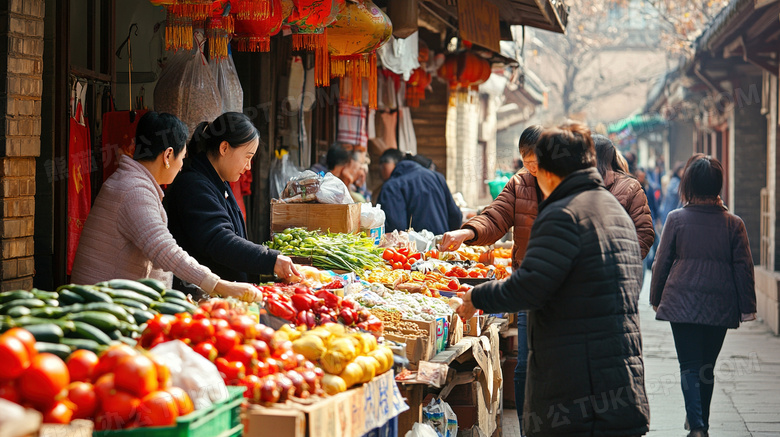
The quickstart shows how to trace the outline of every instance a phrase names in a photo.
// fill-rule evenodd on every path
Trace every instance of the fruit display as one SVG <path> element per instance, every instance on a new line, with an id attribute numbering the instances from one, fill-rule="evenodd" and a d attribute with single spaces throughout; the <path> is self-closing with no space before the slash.
<path id="1" fill-rule="evenodd" d="M 22 327 L 31 332 L 37 341 L 36 346 L 40 352 L 52 353 L 64 359 L 74 350 L 85 349 L 98 353 L 111 344 L 122 343 L 133 346 L 141 330 L 140 326 L 155 317 L 157 313 L 172 314 L 196 310 L 196 306 L 187 300 L 187 296 L 177 290 L 167 290 L 161 282 L 149 278 L 136 281 L 117 279 L 93 285 L 63 285 L 53 292 L 37 290 L 28 291 L 18 290 L 0 294 L 0 332 L 15 327 Z"/>
<path id="2" fill-rule="evenodd" d="M 436 271 L 420 272 L 422 271 L 389 270 L 385 268 L 380 268 L 369 271 L 365 273 L 365 280 L 370 283 L 384 284 L 391 288 L 406 291 L 412 293 L 421 293 L 431 297 L 440 297 L 439 291 L 458 291 L 460 287 L 460 283 L 457 279 L 445 277 L 442 273 Z"/>
<path id="3" fill-rule="evenodd" d="M 41 412 L 45 423 L 67 424 L 74 419 L 94 420 L 96 430 L 173 425 L 177 417 L 191 413 L 194 408 L 188 394 L 179 388 L 171 386 L 168 368 L 154 357 L 143 353 L 127 345 L 119 344 L 110 346 L 98 356 L 91 351 L 80 349 L 71 354 L 66 362 L 54 354 L 37 351 L 35 338 L 29 331 L 19 328 L 12 328 L 0 337 L 0 397 L 19 404 L 32 407 Z"/>
<path id="4" fill-rule="evenodd" d="M 337 280 L 316 291 L 305 285 L 286 285 L 276 284 L 257 287 L 263 294 L 265 309 L 271 314 L 300 326 L 311 328 L 325 323 L 338 322 L 348 326 L 353 326 L 366 331 L 381 333 L 382 327 L 381 321 L 374 317 L 367 311 L 361 309 L 359 305 L 351 299 L 344 299 L 330 291 L 334 288 L 343 288 L 346 284 L 337 279 Z"/>
<path id="5" fill-rule="evenodd" d="M 307 231 L 301 228 L 291 228 L 273 236 L 272 240 L 267 243 L 268 247 L 279 251 L 285 255 L 312 258 L 312 265 L 328 270 L 340 270 L 358 272 L 383 265 L 382 249 L 375 247 L 373 238 L 362 235 L 329 233 L 322 236 L 315 231 Z"/>
<path id="6" fill-rule="evenodd" d="M 371 289 L 364 290 L 349 296 L 362 306 L 371 309 L 375 308 L 388 311 L 399 312 L 402 319 L 427 321 L 434 320 L 438 317 L 449 316 L 452 312 L 446 299 L 430 297 L 419 293 L 409 293 L 398 290 L 391 290 L 382 286 L 372 286 Z"/>

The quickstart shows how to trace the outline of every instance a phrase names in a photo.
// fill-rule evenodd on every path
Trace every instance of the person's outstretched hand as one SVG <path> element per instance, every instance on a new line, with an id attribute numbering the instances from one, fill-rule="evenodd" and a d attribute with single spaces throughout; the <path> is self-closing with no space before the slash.
<path id="1" fill-rule="evenodd" d="M 215 293 L 223 297 L 231 297 L 248 302 L 254 302 L 262 300 L 262 293 L 253 285 L 248 283 L 232 282 L 223 280 L 219 280 L 214 289 Z"/>
<path id="2" fill-rule="evenodd" d="M 464 243 L 462 242 L 475 238 L 475 234 L 473 230 L 469 229 L 461 229 L 453 231 L 447 232 L 443 235 L 438 247 L 439 251 L 455 251 Z"/>
<path id="3" fill-rule="evenodd" d="M 278 255 L 274 268 L 274 273 L 278 278 L 283 279 L 287 279 L 293 276 L 301 276 L 298 271 L 295 265 L 290 257 L 282 255 Z"/>
<path id="4" fill-rule="evenodd" d="M 472 291 L 470 290 L 465 293 L 458 293 L 457 295 L 463 300 L 463 304 L 458 307 L 456 311 L 463 320 L 467 320 L 474 316 L 477 311 L 473 304 L 471 300 L 471 295 Z"/>

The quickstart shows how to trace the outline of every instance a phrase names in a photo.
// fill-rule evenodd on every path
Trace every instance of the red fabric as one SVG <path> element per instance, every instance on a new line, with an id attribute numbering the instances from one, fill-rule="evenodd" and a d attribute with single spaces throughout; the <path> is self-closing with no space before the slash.
<path id="1" fill-rule="evenodd" d="M 102 141 L 101 148 L 103 160 L 103 182 L 118 168 L 119 157 L 123 154 L 132 157 L 135 149 L 135 142 L 136 128 L 139 120 L 148 110 L 138 110 L 136 114 L 134 121 L 130 122 L 130 111 L 116 111 L 108 112 L 103 114 L 102 133 Z"/>
<path id="2" fill-rule="evenodd" d="M 238 182 L 241 184 L 241 190 L 244 196 L 251 195 L 252 191 L 251 185 L 252 187 L 253 177 L 252 172 L 253 171 L 249 170 L 242 174 Z"/>
<path id="3" fill-rule="evenodd" d="M 91 207 L 91 186 L 90 175 L 92 162 L 90 132 L 85 118 L 85 125 L 80 124 L 75 118 L 71 117 L 70 122 L 68 153 L 68 209 L 67 262 L 66 274 L 71 275 L 73 262 L 78 245 L 79 239 Z M 80 103 L 76 112 L 80 116 L 82 109 Z"/>
<path id="4" fill-rule="evenodd" d="M 238 205 L 242 213 L 245 222 L 246 220 L 246 209 L 242 189 L 242 185 L 240 180 L 236 182 L 232 182 L 229 184 Z"/>

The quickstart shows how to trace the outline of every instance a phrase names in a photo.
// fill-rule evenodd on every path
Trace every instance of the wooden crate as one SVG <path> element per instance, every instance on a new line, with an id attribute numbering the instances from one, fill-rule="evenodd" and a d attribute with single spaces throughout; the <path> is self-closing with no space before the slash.
<path id="1" fill-rule="evenodd" d="M 319 230 L 323 232 L 346 233 L 356 233 L 360 231 L 360 204 L 349 204 L 345 205 L 308 203 L 273 203 L 271 209 L 271 231 L 276 232 L 281 232 L 288 228 L 299 227 L 309 230 Z"/>

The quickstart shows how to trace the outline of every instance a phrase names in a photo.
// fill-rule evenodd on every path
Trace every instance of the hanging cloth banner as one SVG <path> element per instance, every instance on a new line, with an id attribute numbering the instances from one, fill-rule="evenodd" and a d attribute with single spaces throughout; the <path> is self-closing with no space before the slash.
<path id="1" fill-rule="evenodd" d="M 485 47 L 497 53 L 501 53 L 500 44 L 499 8 L 492 2 L 481 0 L 458 0 L 458 25 L 461 38 L 472 43 Z"/>
<path id="2" fill-rule="evenodd" d="M 133 158 L 135 147 L 135 142 L 136 128 L 139 120 L 148 110 L 143 110 L 135 111 L 135 117 L 131 116 L 131 111 L 114 111 L 103 113 L 103 124 L 101 149 L 103 166 L 103 181 L 107 180 L 110 175 L 118 168 L 119 158 L 122 154 Z"/>
<path id="3" fill-rule="evenodd" d="M 91 185 L 90 174 L 92 166 L 90 131 L 86 120 L 83 115 L 83 100 L 86 93 L 86 86 L 77 83 L 76 97 L 77 101 L 74 115 L 70 118 L 69 129 L 68 160 L 68 195 L 67 218 L 67 259 L 66 274 L 71 274 L 74 259 L 80 236 L 91 207 Z"/>

